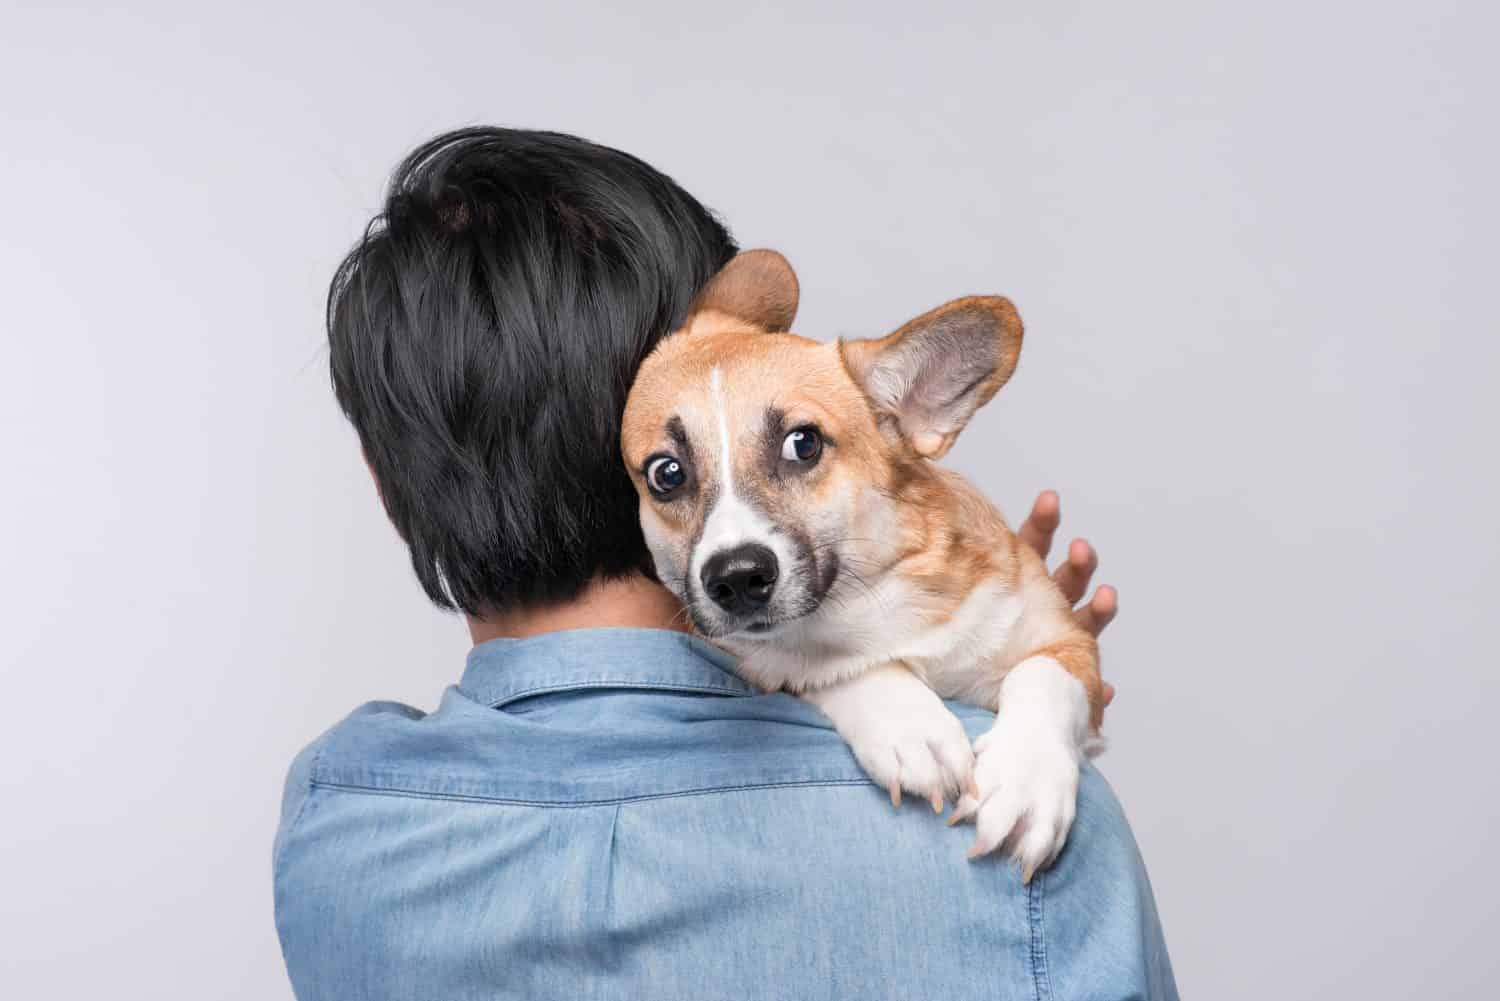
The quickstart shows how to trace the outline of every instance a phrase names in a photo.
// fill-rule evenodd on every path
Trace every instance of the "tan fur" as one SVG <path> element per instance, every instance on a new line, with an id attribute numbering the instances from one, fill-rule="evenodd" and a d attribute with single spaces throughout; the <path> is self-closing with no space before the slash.
<path id="1" fill-rule="evenodd" d="M 782 256 L 770 250 L 752 250 L 738 255 L 730 266 L 719 272 L 699 294 L 688 329 L 692 333 L 706 332 L 725 321 L 730 327 L 746 318 L 762 331 L 775 332 L 788 330 L 796 314 L 801 293 L 795 275 Z"/>

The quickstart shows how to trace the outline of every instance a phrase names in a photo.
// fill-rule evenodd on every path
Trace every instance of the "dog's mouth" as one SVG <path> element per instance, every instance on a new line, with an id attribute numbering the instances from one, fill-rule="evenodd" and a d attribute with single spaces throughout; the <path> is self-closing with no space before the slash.
<path id="1" fill-rule="evenodd" d="M 722 622 L 707 621 L 695 611 L 692 615 L 694 625 L 704 637 L 712 640 L 725 639 L 747 639 L 766 640 L 774 638 L 789 626 L 813 615 L 821 605 L 821 601 L 809 601 L 806 605 L 789 613 L 770 615 L 762 615 L 740 621 Z"/>
<path id="2" fill-rule="evenodd" d="M 781 631 L 786 627 L 805 619 L 817 611 L 820 603 L 812 603 L 809 607 L 799 610 L 792 614 L 780 616 L 770 619 L 757 620 L 745 624 L 738 630 L 742 633 L 761 638 L 767 638 Z"/>

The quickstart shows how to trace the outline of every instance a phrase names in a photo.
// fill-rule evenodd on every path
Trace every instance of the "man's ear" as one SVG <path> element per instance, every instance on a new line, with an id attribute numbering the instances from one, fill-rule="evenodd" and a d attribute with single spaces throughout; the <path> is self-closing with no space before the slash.
<path id="1" fill-rule="evenodd" d="M 840 343 L 845 367 L 879 412 L 894 416 L 904 440 L 921 456 L 934 459 L 944 455 L 974 412 L 990 400 L 1011 375 L 1018 361 L 1024 327 L 1011 301 L 1002 297 L 973 296 L 956 300 L 912 320 L 885 338 Z"/>
<path id="2" fill-rule="evenodd" d="M 747 324 L 767 332 L 782 332 L 789 329 L 795 317 L 799 300 L 799 285 L 793 269 L 782 255 L 772 250 L 761 249 L 741 252 L 713 277 L 696 298 L 683 329 L 687 333 L 708 332 L 729 326 L 742 327 Z"/>

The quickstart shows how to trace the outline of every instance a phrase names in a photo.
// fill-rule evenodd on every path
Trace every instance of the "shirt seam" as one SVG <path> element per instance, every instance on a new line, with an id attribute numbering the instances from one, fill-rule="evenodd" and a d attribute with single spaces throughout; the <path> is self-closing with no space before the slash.
<path id="1" fill-rule="evenodd" d="M 1038 872 L 1028 886 L 1027 901 L 1030 930 L 1030 957 L 1033 980 L 1035 1001 L 1052 1001 L 1053 995 L 1051 987 L 1047 961 L 1044 919 L 1045 875 Z"/>
<path id="2" fill-rule="evenodd" d="M 519 806 L 568 809 L 617 805 L 638 802 L 757 790 L 831 786 L 862 786 L 870 784 L 867 779 L 800 780 L 796 781 L 705 787 L 670 792 L 574 801 L 537 800 L 373 786 L 327 780 L 313 780 L 310 786 L 359 794 Z"/>

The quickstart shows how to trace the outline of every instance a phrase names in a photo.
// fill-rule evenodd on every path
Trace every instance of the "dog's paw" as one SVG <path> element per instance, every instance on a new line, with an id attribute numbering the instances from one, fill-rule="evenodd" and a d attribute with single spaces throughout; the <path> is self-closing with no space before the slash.
<path id="1" fill-rule="evenodd" d="M 912 704 L 908 703 L 891 712 L 871 713 L 842 733 L 866 773 L 889 792 L 893 806 L 899 807 L 903 790 L 924 799 L 940 814 L 948 796 L 955 802 L 972 783 L 974 752 L 960 721 L 935 697 Z"/>
<path id="2" fill-rule="evenodd" d="M 975 791 L 962 797 L 950 823 L 974 817 L 977 836 L 968 854 L 972 860 L 1007 845 L 1009 855 L 1021 866 L 1023 881 L 1029 883 L 1036 870 L 1051 864 L 1062 849 L 1075 816 L 1080 762 L 1078 747 L 1057 734 L 1007 718 L 1003 712 L 992 728 L 975 742 Z"/>

